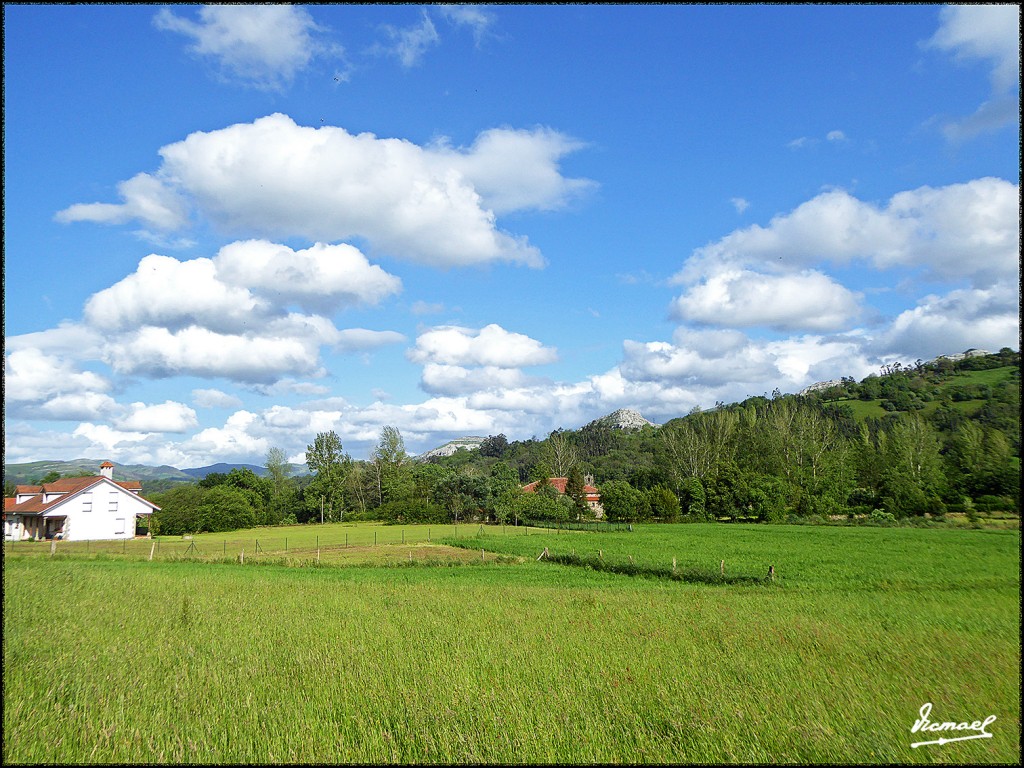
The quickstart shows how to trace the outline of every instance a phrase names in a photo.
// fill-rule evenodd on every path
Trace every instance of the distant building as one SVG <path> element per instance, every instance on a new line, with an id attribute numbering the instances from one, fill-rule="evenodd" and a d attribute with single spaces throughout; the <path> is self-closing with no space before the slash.
<path id="1" fill-rule="evenodd" d="M 585 478 L 584 491 L 586 504 L 594 513 L 595 517 L 603 517 L 603 508 L 600 502 L 600 494 L 597 488 L 593 486 L 593 479 L 590 475 Z M 548 483 L 555 488 L 558 493 L 562 494 L 566 494 L 566 486 L 568 478 L 565 477 L 549 478 Z M 521 488 L 524 493 L 536 493 L 538 488 L 539 482 L 533 482 Z"/>
<path id="2" fill-rule="evenodd" d="M 17 485 L 15 498 L 5 498 L 3 516 L 5 540 L 34 540 L 47 539 L 80 540 L 125 539 L 135 537 L 138 519 L 159 510 L 157 506 L 140 496 L 141 484 L 136 481 L 114 482 L 113 477 L 113 463 L 105 462 L 100 466 L 100 475 L 80 478 L 64 478 L 39 486 Z"/>

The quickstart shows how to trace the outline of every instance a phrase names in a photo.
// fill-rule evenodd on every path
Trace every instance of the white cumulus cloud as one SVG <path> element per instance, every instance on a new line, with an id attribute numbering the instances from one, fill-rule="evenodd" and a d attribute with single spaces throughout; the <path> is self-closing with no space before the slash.
<path id="1" fill-rule="evenodd" d="M 969 279 L 981 287 L 1016 277 L 1018 269 L 1019 239 L 1019 185 L 990 177 L 938 188 L 924 187 L 896 194 L 884 205 L 861 201 L 841 189 L 820 194 L 791 211 L 774 217 L 766 227 L 755 225 L 735 231 L 717 241 L 696 250 L 673 281 L 678 284 L 690 284 L 723 269 L 757 267 L 783 273 L 821 264 L 844 265 L 860 260 L 881 270 L 898 266 L 920 268 L 927 276 L 939 279 Z"/>
<path id="2" fill-rule="evenodd" d="M 164 164 L 151 178 L 160 188 L 146 192 L 145 199 L 159 199 L 161 194 L 186 201 L 208 220 L 228 231 L 267 237 L 301 237 L 325 243 L 363 237 L 376 251 L 434 266 L 460 266 L 502 261 L 537 266 L 544 264 L 540 253 L 524 239 L 505 232 L 496 225 L 497 211 L 556 208 L 594 184 L 586 179 L 565 179 L 558 169 L 558 159 L 583 145 L 557 132 L 542 128 L 531 132 L 500 129 L 483 133 L 470 149 L 453 150 L 442 140 L 426 148 L 401 139 L 382 139 L 368 133 L 353 135 L 338 126 L 303 127 L 284 114 L 276 114 L 211 132 L 196 132 L 159 150 Z M 101 204 L 101 208 L 77 205 L 59 212 L 58 219 L 118 223 L 139 217 L 140 199 L 126 196 L 123 204 Z"/>
<path id="3" fill-rule="evenodd" d="M 128 432 L 142 432 L 183 433 L 198 426 L 197 416 L 193 409 L 181 403 L 168 400 L 161 404 L 148 405 L 141 402 L 130 403 L 127 412 L 114 424 L 118 429 Z"/>
<path id="4" fill-rule="evenodd" d="M 673 303 L 675 317 L 686 322 L 709 326 L 742 327 L 763 326 L 779 330 L 799 330 L 830 331 L 846 327 L 859 313 L 859 296 L 818 271 L 808 270 L 793 275 L 770 275 L 744 270 L 727 270 L 715 274 L 690 288 Z"/>
<path id="5" fill-rule="evenodd" d="M 232 243 L 223 247 L 214 259 L 218 278 L 230 285 L 243 286 L 279 305 L 297 304 L 307 309 L 323 312 L 359 304 L 375 304 L 401 290 L 401 280 L 369 262 L 357 248 L 347 244 L 333 245 L 318 243 L 307 249 L 297 250 L 264 240 L 251 240 Z"/>
<path id="6" fill-rule="evenodd" d="M 495 323 L 478 330 L 456 326 L 442 326 L 425 331 L 417 339 L 415 348 L 408 352 L 409 359 L 418 363 L 434 363 L 461 366 L 489 366 L 509 368 L 547 364 L 557 360 L 557 351 L 526 335 L 508 331 Z"/>

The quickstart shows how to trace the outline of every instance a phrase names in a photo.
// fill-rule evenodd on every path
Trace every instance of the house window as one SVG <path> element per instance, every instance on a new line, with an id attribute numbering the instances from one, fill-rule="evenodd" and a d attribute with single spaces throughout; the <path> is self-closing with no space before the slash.
<path id="1" fill-rule="evenodd" d="M 91 512 L 92 508 L 92 493 L 91 492 L 83 494 L 82 499 L 82 512 Z"/>
<path id="2" fill-rule="evenodd" d="M 118 500 L 115 498 L 111 499 L 110 498 L 108 511 L 112 513 L 116 513 L 118 509 Z"/>
<path id="3" fill-rule="evenodd" d="M 115 518 L 115 535 L 125 534 L 125 518 Z"/>

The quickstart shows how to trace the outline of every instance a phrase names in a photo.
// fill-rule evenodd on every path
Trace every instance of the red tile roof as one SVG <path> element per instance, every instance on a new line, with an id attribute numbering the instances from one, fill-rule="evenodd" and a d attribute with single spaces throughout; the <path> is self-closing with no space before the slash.
<path id="1" fill-rule="evenodd" d="M 64 478 L 39 486 L 17 486 L 17 493 L 34 493 L 32 497 L 19 504 L 8 505 L 5 499 L 5 512 L 15 512 L 21 514 L 35 514 L 47 511 L 74 495 L 91 487 L 101 482 L 113 482 L 118 486 L 129 492 L 141 489 L 141 483 L 137 481 L 111 481 L 101 476 L 88 476 L 90 477 Z M 44 502 L 46 494 L 59 493 L 59 497 Z M 139 496 L 138 497 L 155 508 L 155 505 Z"/>

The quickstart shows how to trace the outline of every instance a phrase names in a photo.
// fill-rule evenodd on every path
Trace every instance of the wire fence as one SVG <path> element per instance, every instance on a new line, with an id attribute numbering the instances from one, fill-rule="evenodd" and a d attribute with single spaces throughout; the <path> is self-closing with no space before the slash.
<path id="1" fill-rule="evenodd" d="M 39 540 L 4 541 L 4 554 L 51 556 L 128 556 L 153 560 L 184 559 L 211 560 L 230 559 L 243 561 L 269 557 L 280 559 L 340 559 L 347 553 L 353 555 L 364 553 L 369 549 L 397 545 L 423 546 L 438 544 L 442 539 L 481 535 L 523 536 L 543 532 L 544 527 L 527 525 L 520 520 L 519 524 L 499 525 L 485 525 L 477 523 L 422 526 L 386 526 L 356 527 L 346 530 L 328 530 L 298 526 L 284 534 L 268 531 L 268 535 L 238 537 L 229 533 L 127 538 L 118 540 L 87 540 L 81 541 Z M 431 556 L 428 551 L 411 553 L 413 558 Z"/>

